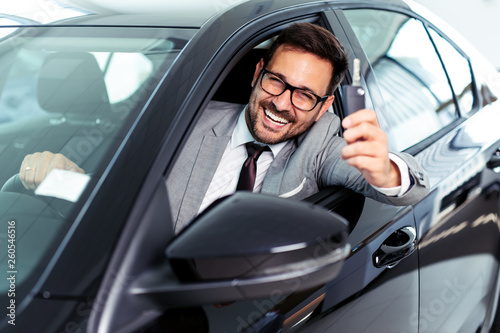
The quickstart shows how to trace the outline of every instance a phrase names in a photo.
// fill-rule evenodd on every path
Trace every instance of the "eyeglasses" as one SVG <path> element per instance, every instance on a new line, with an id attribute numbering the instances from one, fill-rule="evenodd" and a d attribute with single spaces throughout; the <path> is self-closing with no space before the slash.
<path id="1" fill-rule="evenodd" d="M 313 110 L 320 102 L 324 102 L 329 96 L 320 97 L 312 92 L 292 86 L 275 74 L 263 68 L 260 83 L 261 88 L 267 93 L 274 96 L 278 96 L 282 94 L 287 90 L 291 92 L 290 96 L 292 105 L 301 110 L 308 112 Z"/>

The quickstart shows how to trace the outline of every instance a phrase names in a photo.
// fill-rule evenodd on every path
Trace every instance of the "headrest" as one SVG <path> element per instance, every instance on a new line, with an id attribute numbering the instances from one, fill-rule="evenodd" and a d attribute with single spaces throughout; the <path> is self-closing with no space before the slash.
<path id="1" fill-rule="evenodd" d="M 37 90 L 38 96 L 38 101 L 41 107 L 48 112 L 76 115 L 87 118 L 92 115 L 99 116 L 100 114 L 110 112 L 110 107 L 109 100 L 104 80 L 104 76 L 95 58 L 92 54 L 85 52 L 56 52 L 47 56 L 40 71 Z"/>
<path id="2" fill-rule="evenodd" d="M 238 62 L 227 76 L 213 97 L 214 100 L 241 104 L 248 104 L 252 88 L 251 84 L 256 68 L 257 63 L 265 56 L 267 50 L 263 49 L 252 49 Z"/>

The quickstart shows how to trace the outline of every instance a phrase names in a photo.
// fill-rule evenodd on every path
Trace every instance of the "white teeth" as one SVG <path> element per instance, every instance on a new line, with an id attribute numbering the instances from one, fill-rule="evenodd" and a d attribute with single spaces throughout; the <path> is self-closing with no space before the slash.
<path id="1" fill-rule="evenodd" d="M 271 120 L 280 124 L 283 125 L 287 124 L 290 121 L 288 121 L 273 114 L 269 111 L 266 108 L 265 112 L 266 116 L 271 119 Z"/>

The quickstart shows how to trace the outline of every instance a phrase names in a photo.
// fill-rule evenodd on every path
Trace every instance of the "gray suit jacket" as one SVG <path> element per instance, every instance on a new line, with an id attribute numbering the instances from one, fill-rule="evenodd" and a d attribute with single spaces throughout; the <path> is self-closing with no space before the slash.
<path id="1" fill-rule="evenodd" d="M 413 204 L 428 192 L 429 182 L 426 173 L 410 155 L 402 153 L 396 154 L 408 164 L 410 173 L 415 183 L 407 193 L 399 197 L 390 197 L 383 195 L 366 182 L 360 172 L 341 159 L 341 150 L 346 144 L 343 138 L 339 137 L 340 119 L 335 115 L 327 112 L 304 134 L 288 142 L 271 164 L 263 182 L 262 193 L 264 193 L 301 200 L 328 186 L 337 185 L 343 186 L 382 202 L 403 206 Z M 176 233 L 196 215 L 235 126 L 239 115 L 245 106 L 220 102 L 211 102 L 206 108 L 176 162 L 166 182 Z"/>

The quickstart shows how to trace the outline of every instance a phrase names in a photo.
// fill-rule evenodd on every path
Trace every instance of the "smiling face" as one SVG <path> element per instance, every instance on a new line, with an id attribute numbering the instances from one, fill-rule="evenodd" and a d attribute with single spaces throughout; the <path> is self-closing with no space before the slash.
<path id="1" fill-rule="evenodd" d="M 288 89 L 278 96 L 271 95 L 262 90 L 260 86 L 261 73 L 265 63 L 261 60 L 257 65 L 252 84 L 253 88 L 246 114 L 247 124 L 254 138 L 261 143 L 274 144 L 288 140 L 303 133 L 316 121 L 320 118 L 333 102 L 333 96 L 329 96 L 325 103 L 319 103 L 312 111 L 306 112 L 294 107 L 290 98 L 291 93 Z M 278 75 L 283 80 L 292 85 L 309 91 L 319 96 L 326 96 L 333 69 L 329 62 L 313 54 L 289 48 L 285 46 L 280 46 L 266 67 L 267 70 Z"/>

